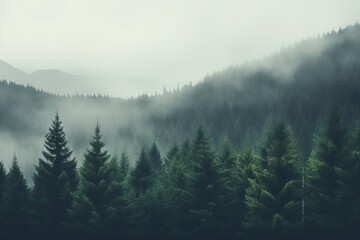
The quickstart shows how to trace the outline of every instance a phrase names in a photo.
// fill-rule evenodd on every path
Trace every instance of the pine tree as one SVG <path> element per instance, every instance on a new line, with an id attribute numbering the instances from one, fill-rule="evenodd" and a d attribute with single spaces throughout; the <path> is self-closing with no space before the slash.
<path id="1" fill-rule="evenodd" d="M 160 153 L 158 149 L 156 144 L 154 142 L 153 144 L 149 151 L 148 155 L 152 170 L 155 173 L 159 172 L 162 167 L 163 164 Z"/>
<path id="2" fill-rule="evenodd" d="M 192 154 L 193 168 L 190 178 L 190 191 L 193 197 L 193 201 L 192 206 L 189 211 L 189 220 L 191 220 L 192 224 L 191 236 L 199 239 L 217 239 L 222 235 L 220 230 L 222 227 L 219 218 L 221 206 L 221 194 L 220 190 L 221 186 L 221 182 L 219 170 L 219 164 L 217 160 L 215 152 L 213 149 L 208 137 L 202 128 L 199 127 L 196 138 L 193 144 Z"/>
<path id="3" fill-rule="evenodd" d="M 130 160 L 129 162 L 129 158 L 127 154 L 128 153 L 123 153 L 121 154 L 120 163 L 120 182 L 123 182 L 128 175 L 130 169 L 129 164 Z"/>
<path id="4" fill-rule="evenodd" d="M 6 219 L 6 231 L 8 236 L 13 236 L 14 238 L 18 238 L 25 237 L 27 233 L 28 207 L 29 194 L 27 184 L 25 179 L 18 165 L 16 156 L 14 156 L 9 172 L 7 175 L 7 183 L 5 191 L 4 200 L 4 216 Z"/>
<path id="5" fill-rule="evenodd" d="M 6 171 L 2 162 L 0 160 L 0 232 L 2 232 L 4 227 L 5 221 L 6 219 L 3 212 L 4 208 L 4 199 L 5 191 L 7 183 L 6 175 Z"/>
<path id="6" fill-rule="evenodd" d="M 6 171 L 2 162 L 0 160 L 0 207 L 2 206 L 4 194 L 5 194 L 6 184 Z"/>
<path id="7" fill-rule="evenodd" d="M 179 145 L 174 144 L 167 154 L 165 160 L 165 165 L 169 165 L 174 159 L 178 159 L 180 156 L 180 150 L 178 146 Z"/>
<path id="8" fill-rule="evenodd" d="M 153 226 L 154 222 L 159 223 L 156 219 L 152 219 L 154 215 L 158 211 L 157 208 L 162 203 L 162 199 L 157 198 L 158 194 L 162 194 L 162 190 L 161 187 L 154 177 L 154 172 L 147 153 L 143 147 L 142 149 L 139 158 L 133 170 L 132 170 L 128 179 L 128 205 L 132 212 L 131 219 L 131 225 L 133 230 L 131 234 L 131 238 L 150 239 L 156 236 L 157 230 L 159 226 Z"/>
<path id="9" fill-rule="evenodd" d="M 184 163 L 189 167 L 190 167 L 192 163 L 191 162 L 191 145 L 189 140 L 187 138 L 182 145 L 181 148 L 181 158 Z"/>
<path id="10" fill-rule="evenodd" d="M 320 237 L 337 238 L 335 229 L 339 226 L 339 217 L 341 208 L 338 204 L 337 195 L 339 188 L 339 177 L 338 173 L 344 157 L 344 149 L 346 142 L 346 132 L 342 124 L 341 118 L 337 106 L 331 106 L 328 116 L 322 129 L 319 135 L 315 137 L 314 144 L 307 166 L 306 173 L 306 190 L 305 207 L 306 227 L 308 235 L 320 234 Z"/>
<path id="11" fill-rule="evenodd" d="M 227 233 L 234 235 L 235 232 L 239 232 L 241 224 L 245 215 L 245 210 L 244 199 L 246 186 L 244 182 L 246 178 L 240 166 L 239 162 L 235 153 L 228 139 L 224 139 L 221 145 L 219 153 L 220 171 L 222 179 L 221 190 L 224 196 L 223 200 L 224 204 L 223 208 L 221 212 L 222 218 L 222 222 L 226 225 Z"/>
<path id="12" fill-rule="evenodd" d="M 67 145 L 66 135 L 64 132 L 60 118 L 57 112 L 51 126 L 45 136 L 45 151 L 42 151 L 43 159 L 39 159 L 38 166 L 35 167 L 34 179 L 34 185 L 32 198 L 33 208 L 35 212 L 35 215 L 33 220 L 39 224 L 44 224 L 48 226 L 46 230 L 52 234 L 60 228 L 60 223 L 65 221 L 67 217 L 67 210 L 71 205 L 71 193 L 74 192 L 77 185 L 77 180 L 76 163 L 75 158 L 71 158 L 72 152 Z"/>
<path id="13" fill-rule="evenodd" d="M 265 143 L 261 150 L 261 156 L 252 167 L 254 178 L 249 180 L 250 185 L 246 190 L 245 201 L 247 208 L 247 214 L 243 225 L 248 234 L 259 237 L 259 239 L 291 239 L 296 237 L 296 232 L 291 232 L 294 230 L 300 230 L 302 216 L 301 211 L 302 192 L 301 187 L 301 172 L 299 155 L 296 147 L 296 143 L 293 135 L 289 128 L 282 122 L 273 125 L 269 132 Z"/>
<path id="14" fill-rule="evenodd" d="M 120 217 L 121 207 L 123 207 L 122 190 L 119 180 L 119 165 L 115 157 L 109 162 L 110 155 L 103 149 L 105 145 L 101 139 L 100 127 L 97 123 L 94 134 L 90 143 L 91 148 L 87 150 L 84 156 L 85 158 L 82 166 L 80 170 L 80 182 L 78 190 L 74 193 L 74 199 L 72 209 L 69 211 L 72 217 L 76 221 L 77 225 L 83 228 L 86 232 L 95 234 L 95 236 L 104 237 L 107 232 L 108 228 L 112 226 L 113 222 L 118 222 Z M 118 228 L 122 228 L 124 226 L 118 226 Z"/>
<path id="15" fill-rule="evenodd" d="M 160 180 L 165 187 L 167 204 L 169 209 L 169 214 L 166 219 L 169 228 L 170 235 L 172 239 L 184 239 L 184 233 L 189 230 L 188 221 L 188 210 L 191 206 L 192 200 L 193 200 L 192 195 L 189 191 L 189 176 L 190 172 L 182 159 L 181 153 L 179 147 L 175 144 L 170 150 L 167 154 L 164 170 Z"/>
<path id="16" fill-rule="evenodd" d="M 346 239 L 360 239 L 360 230 L 358 226 L 360 219 L 360 184 L 359 186 L 360 178 L 360 119 L 356 123 L 354 128 L 351 132 L 349 141 L 345 152 L 347 153 L 342 162 L 340 167 L 336 169 L 339 175 L 339 190 L 337 194 L 339 203 L 338 204 L 341 209 L 340 216 L 339 220 L 342 226 L 343 233 L 342 237 Z"/>
<path id="17" fill-rule="evenodd" d="M 149 159 L 144 148 L 141 151 L 140 157 L 139 158 L 134 169 L 131 174 L 131 181 L 134 191 L 135 189 L 136 196 L 140 196 L 145 194 L 146 192 L 151 186 L 153 182 L 152 169 L 152 167 Z"/>

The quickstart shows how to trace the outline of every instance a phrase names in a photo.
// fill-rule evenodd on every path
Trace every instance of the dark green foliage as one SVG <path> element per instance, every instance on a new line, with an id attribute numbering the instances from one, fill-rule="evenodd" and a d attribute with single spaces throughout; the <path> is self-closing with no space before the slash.
<path id="1" fill-rule="evenodd" d="M 123 205 L 122 187 L 120 181 L 120 169 L 119 164 L 115 158 L 109 161 L 110 156 L 107 152 L 103 150 L 104 144 L 101 140 L 100 126 L 97 123 L 93 137 L 90 143 L 91 148 L 87 150 L 83 164 L 80 170 L 80 183 L 78 189 L 75 193 L 72 209 L 69 211 L 72 218 L 86 233 L 92 233 L 99 237 L 104 237 L 109 226 L 115 227 L 113 223 L 121 223 L 120 219 Z M 120 225 L 111 230 L 118 230 L 124 227 Z"/>
<path id="2" fill-rule="evenodd" d="M 149 159 L 144 148 L 141 151 L 140 156 L 138 160 L 134 169 L 131 174 L 131 181 L 134 191 L 135 189 L 136 196 L 144 195 L 146 192 L 151 186 L 153 182 L 153 178 L 152 173 L 153 173 L 151 164 Z"/>
<path id="3" fill-rule="evenodd" d="M 345 234 L 344 233 L 344 237 L 348 239 L 360 239 L 360 231 L 359 227 L 360 217 L 360 149 L 360 121 L 357 121 L 354 128 L 351 132 L 349 142 L 346 148 L 346 155 L 341 165 L 342 168 L 340 172 L 338 168 L 340 186 L 338 187 L 340 188 L 337 194 L 339 203 L 339 209 L 341 206 L 341 211 L 339 215 L 341 216 L 339 221 Z"/>
<path id="4" fill-rule="evenodd" d="M 66 135 L 65 134 L 58 114 L 57 112 L 49 130 L 45 137 L 45 151 L 42 151 L 43 159 L 39 159 L 38 166 L 35 167 L 34 179 L 34 185 L 32 197 L 32 201 L 34 212 L 34 221 L 38 224 L 43 224 L 47 225 L 49 231 L 55 230 L 59 230 L 60 223 L 66 221 L 67 217 L 67 210 L 71 205 L 71 194 L 75 189 L 77 185 L 77 180 L 76 163 L 75 159 L 71 157 L 72 152 L 67 145 Z"/>
<path id="5" fill-rule="evenodd" d="M 228 233 L 234 233 L 240 231 L 240 227 L 242 222 L 245 215 L 245 203 L 244 205 L 245 190 L 248 185 L 247 181 L 247 177 L 243 169 L 249 168 L 250 163 L 243 161 L 239 162 L 235 153 L 228 139 L 225 139 L 222 144 L 219 153 L 219 160 L 220 164 L 219 167 L 222 179 L 221 190 L 224 197 L 223 199 L 224 205 L 221 212 L 222 216 L 222 222 L 226 223 L 226 228 Z"/>
<path id="6" fill-rule="evenodd" d="M 9 236 L 19 237 L 25 237 L 26 235 L 28 216 L 28 208 L 29 194 L 27 184 L 25 179 L 18 165 L 18 162 L 16 156 L 14 156 L 9 172 L 7 175 L 7 184 L 5 189 L 5 193 L 3 201 L 3 215 L 6 219 L 6 231 Z"/>
<path id="7" fill-rule="evenodd" d="M 128 175 L 130 169 L 129 164 L 129 158 L 127 154 L 128 153 L 123 153 L 121 154 L 120 163 L 120 170 L 119 168 L 120 174 L 120 182 L 124 181 L 125 179 Z"/>
<path id="8" fill-rule="evenodd" d="M 2 232 L 4 228 L 5 221 L 4 210 L 4 198 L 6 187 L 7 182 L 6 175 L 6 171 L 2 162 L 0 160 L 0 232 Z"/>
<path id="9" fill-rule="evenodd" d="M 190 166 L 191 164 L 191 145 L 189 140 L 187 138 L 182 145 L 181 148 L 181 157 L 184 162 L 187 166 Z"/>
<path id="10" fill-rule="evenodd" d="M 345 152 L 346 136 L 337 107 L 333 106 L 329 112 L 324 125 L 319 135 L 315 137 L 313 149 L 307 165 L 306 174 L 306 190 L 307 192 L 305 201 L 306 211 L 306 224 L 309 225 L 309 233 L 317 232 L 323 236 L 327 236 L 337 238 L 337 229 L 340 223 L 339 218 L 341 211 L 339 207 L 337 193 L 339 189 L 339 173 L 342 172 L 341 167 Z M 310 231 L 310 226 L 316 229 Z"/>
<path id="11" fill-rule="evenodd" d="M 179 145 L 174 144 L 173 146 L 167 154 L 165 160 L 165 165 L 169 165 L 173 160 L 178 159 L 179 159 L 181 155 L 180 154 L 180 150 L 178 146 Z"/>
<path id="12" fill-rule="evenodd" d="M 156 144 L 154 142 L 153 144 L 149 151 L 148 155 L 151 166 L 153 172 L 156 173 L 161 170 L 163 164 L 160 153 L 158 149 Z"/>
<path id="13" fill-rule="evenodd" d="M 6 171 L 2 162 L 0 160 L 0 206 L 2 206 L 4 196 L 6 185 Z"/>
<path id="14" fill-rule="evenodd" d="M 178 146 L 174 145 L 167 154 L 167 157 L 165 163 L 165 168 L 161 180 L 165 187 L 166 195 L 166 199 L 168 202 L 169 212 L 166 220 L 169 227 L 169 233 L 172 239 L 182 239 L 188 235 L 189 228 L 188 215 L 188 210 L 191 206 L 193 198 L 192 194 L 189 191 L 189 175 L 191 174 L 191 170 L 187 168 L 185 163 L 183 160 L 182 155 Z"/>
<path id="15" fill-rule="evenodd" d="M 261 154 L 257 161 L 252 164 L 252 170 L 255 177 L 250 180 L 250 185 L 246 191 L 246 198 L 245 202 L 248 210 L 246 218 L 244 223 L 244 227 L 248 234 L 259 237 L 263 239 L 292 239 L 297 236 L 301 232 L 296 230 L 300 230 L 302 217 L 301 210 L 302 193 L 301 184 L 301 175 L 300 160 L 296 145 L 296 142 L 292 133 L 288 127 L 282 122 L 273 125 L 268 134 L 267 139 L 264 145 L 261 149 Z"/>
<path id="16" fill-rule="evenodd" d="M 192 162 L 193 168 L 190 174 L 189 185 L 189 190 L 193 197 L 191 206 L 188 215 L 188 221 L 191 222 L 190 235 L 192 238 L 201 239 L 216 239 L 220 237 L 222 227 L 219 218 L 222 200 L 221 197 L 222 197 L 220 189 L 222 184 L 219 169 L 219 164 L 212 146 L 208 137 L 202 128 L 199 128 L 192 147 Z"/>
<path id="17" fill-rule="evenodd" d="M 142 150 L 134 169 L 130 169 L 127 154 L 122 154 L 120 160 L 113 158 L 103 149 L 105 145 L 101 140 L 100 128 L 98 124 L 80 170 L 80 183 L 71 200 L 72 204 L 64 218 L 55 222 L 50 222 L 47 214 L 35 200 L 43 194 L 40 203 L 49 204 L 49 195 L 39 191 L 39 186 L 48 186 L 42 180 L 48 177 L 48 185 L 56 177 L 61 180 L 67 176 L 65 167 L 61 176 L 49 174 L 58 171 L 57 152 L 60 160 L 66 155 L 68 163 L 71 152 L 66 146 L 65 138 L 58 115 L 46 137 L 44 156 L 47 161 L 42 161 L 37 168 L 32 204 L 28 206 L 28 191 L 26 182 L 15 157 L 7 176 L 3 166 L 0 164 L 3 187 L 0 217 L 1 236 L 22 237 L 29 234 L 38 239 L 81 239 L 161 239 L 302 239 L 305 232 L 307 239 L 317 239 L 321 237 L 328 239 L 339 239 L 339 230 L 343 239 L 357 239 L 360 235 L 358 228 L 360 209 L 359 201 L 360 197 L 360 121 L 356 124 L 348 141 L 337 110 L 332 108 L 319 135 L 315 141 L 313 150 L 307 166 L 306 177 L 306 225 L 303 229 L 301 204 L 303 197 L 303 188 L 301 182 L 303 165 L 300 159 L 295 138 L 290 129 L 282 122 L 275 124 L 270 128 L 266 140 L 258 154 L 247 148 L 237 155 L 229 141 L 224 141 L 217 152 L 213 147 L 208 136 L 202 128 L 199 129 L 190 149 L 187 141 L 180 148 L 175 144 L 166 155 L 165 162 L 158 170 L 154 170 L 149 157 L 149 152 Z M 67 196 L 70 183 L 62 189 L 59 181 L 52 186 L 64 191 L 62 196 Z M 160 155 L 156 147 L 153 155 L 160 159 Z M 59 198 L 57 202 L 64 201 L 58 207 L 66 205 L 64 198 Z M 28 227 L 28 219 L 33 224 Z M 28 210 L 33 214 L 29 217 Z"/>

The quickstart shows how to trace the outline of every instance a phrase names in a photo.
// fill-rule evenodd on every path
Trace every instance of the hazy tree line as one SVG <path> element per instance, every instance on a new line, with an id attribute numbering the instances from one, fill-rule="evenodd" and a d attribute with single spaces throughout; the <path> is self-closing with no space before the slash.
<path id="1" fill-rule="evenodd" d="M 194 139 L 172 147 L 165 156 L 161 155 L 155 143 L 148 149 L 142 148 L 139 157 L 134 166 L 130 165 L 129 158 L 125 152 L 119 158 L 111 157 L 101 139 L 100 125 L 97 124 L 82 165 L 78 166 L 68 146 L 61 120 L 57 113 L 45 138 L 44 150 L 36 166 L 33 178 L 34 186 L 29 188 L 19 167 L 15 156 L 8 172 L 0 162 L 0 239 L 28 238 L 36 239 L 215 239 L 358 239 L 360 235 L 358 224 L 360 220 L 360 121 L 347 133 L 337 109 L 333 107 L 315 137 L 309 159 L 303 159 L 297 147 L 297 141 L 289 126 L 283 122 L 274 123 L 268 131 L 266 139 L 258 149 L 245 148 L 238 152 L 225 139 L 220 146 L 212 146 L 210 136 L 200 127 Z"/>

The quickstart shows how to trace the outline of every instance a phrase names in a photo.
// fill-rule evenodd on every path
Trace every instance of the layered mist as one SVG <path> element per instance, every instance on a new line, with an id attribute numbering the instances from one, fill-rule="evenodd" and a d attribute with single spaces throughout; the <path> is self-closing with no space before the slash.
<path id="1" fill-rule="evenodd" d="M 31 179 L 33 166 L 41 155 L 44 137 L 56 112 L 60 114 L 69 143 L 77 160 L 81 162 L 97 121 L 101 124 L 103 139 L 110 153 L 115 156 L 127 151 L 132 161 L 136 160 L 142 146 L 149 148 L 155 141 L 162 153 L 176 142 L 180 144 L 193 135 L 200 125 L 208 130 L 216 143 L 227 137 L 238 148 L 255 144 L 255 139 L 261 139 L 266 128 L 275 120 L 284 120 L 290 124 L 299 139 L 303 157 L 308 155 L 313 134 L 328 107 L 333 104 L 338 104 L 346 117 L 345 124 L 351 124 L 360 114 L 360 24 L 354 26 L 318 37 L 304 40 L 263 59 L 237 66 L 232 66 L 224 70 L 205 77 L 203 81 L 194 86 L 188 85 L 181 88 L 168 91 L 164 90 L 162 94 L 149 96 L 145 94 L 135 98 L 127 99 L 113 98 L 96 95 L 58 96 L 29 87 L 8 82 L 18 82 L 15 76 L 2 77 L 7 80 L 0 83 L 0 155 L 5 165 L 9 166 L 14 152 L 18 157 L 20 166 L 24 171 L 27 179 Z M 62 83 L 58 81 L 57 86 L 62 87 Z"/>

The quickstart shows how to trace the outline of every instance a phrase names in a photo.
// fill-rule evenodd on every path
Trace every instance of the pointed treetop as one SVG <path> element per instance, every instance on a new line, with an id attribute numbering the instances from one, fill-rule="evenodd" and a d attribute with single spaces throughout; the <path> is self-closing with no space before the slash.
<path id="1" fill-rule="evenodd" d="M 326 120 L 325 121 L 325 127 L 324 131 L 325 137 L 332 141 L 336 146 L 342 148 L 345 143 L 346 136 L 346 132 L 344 128 L 339 110 L 338 106 L 339 105 L 335 104 L 329 108 Z"/>
<path id="2" fill-rule="evenodd" d="M 15 153 L 14 153 L 12 162 L 11 169 L 15 168 L 19 168 L 18 163 L 17 157 Z"/>
<path id="3" fill-rule="evenodd" d="M 154 142 L 149 152 L 149 160 L 153 171 L 157 171 L 161 168 L 163 163 L 162 162 L 161 156 L 157 146 L 155 142 Z"/>

